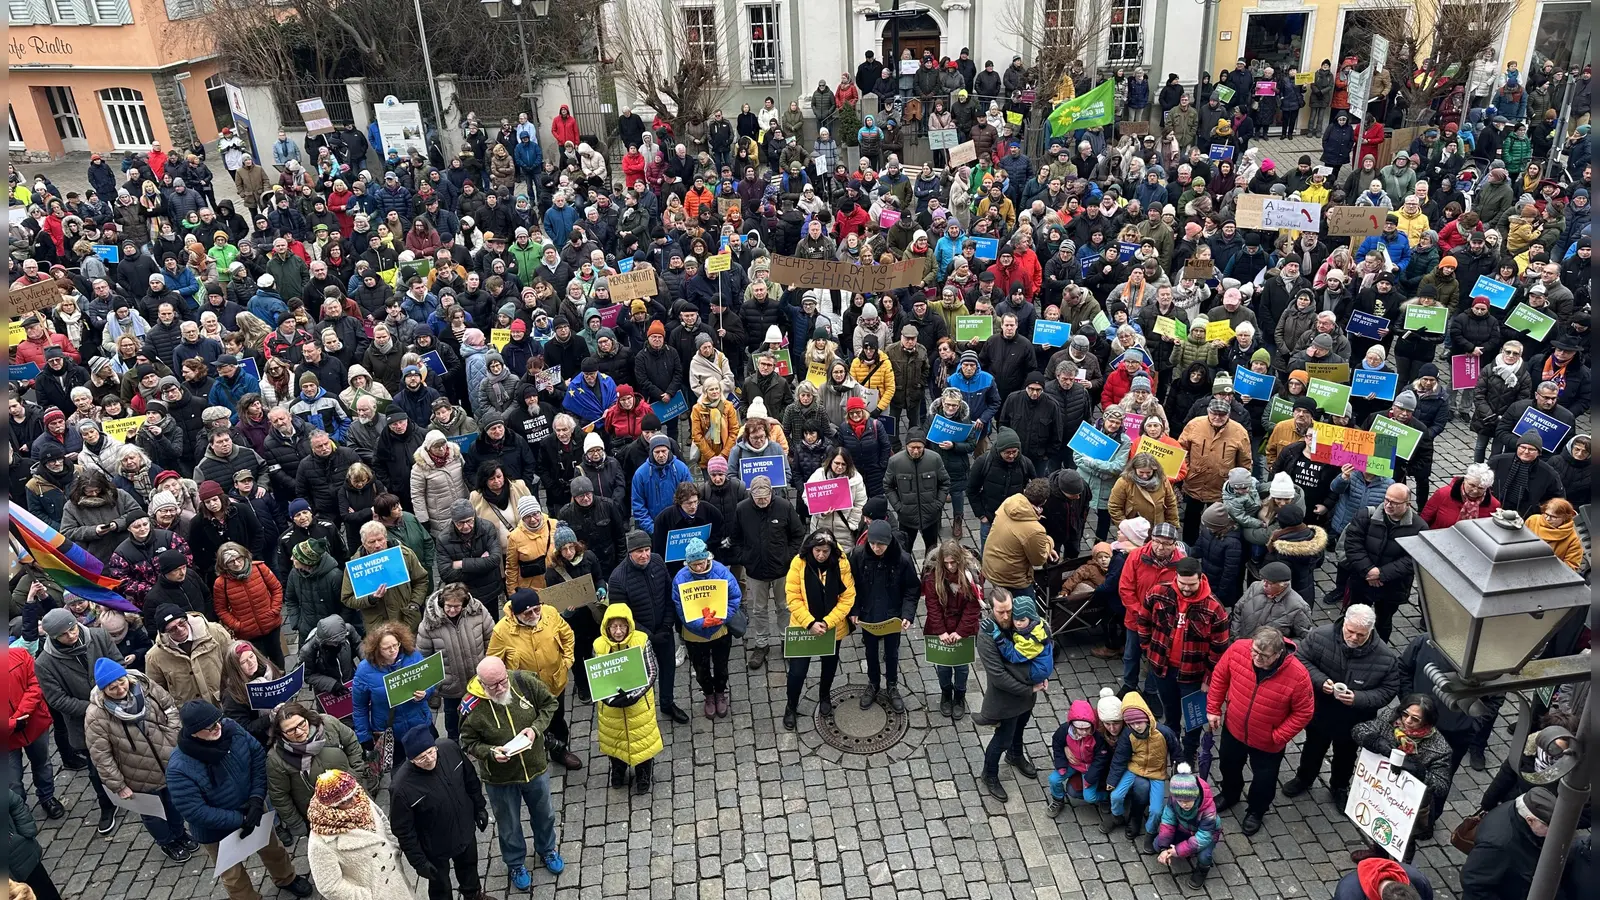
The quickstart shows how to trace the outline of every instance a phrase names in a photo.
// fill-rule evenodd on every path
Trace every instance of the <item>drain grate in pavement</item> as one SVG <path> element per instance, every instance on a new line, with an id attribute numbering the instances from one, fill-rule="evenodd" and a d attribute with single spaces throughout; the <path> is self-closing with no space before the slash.
<path id="1" fill-rule="evenodd" d="M 825 743 L 844 752 L 856 754 L 871 754 L 881 752 L 899 743 L 908 734 L 909 722 L 906 714 L 893 712 L 881 697 L 867 709 L 860 709 L 859 698 L 865 689 L 865 685 L 846 685 L 835 688 L 830 696 L 835 710 L 832 720 L 816 715 L 816 730 Z"/>

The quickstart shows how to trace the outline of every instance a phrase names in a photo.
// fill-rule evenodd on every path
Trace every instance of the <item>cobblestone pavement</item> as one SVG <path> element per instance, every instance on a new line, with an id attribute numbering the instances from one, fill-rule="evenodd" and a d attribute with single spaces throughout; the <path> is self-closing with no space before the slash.
<path id="1" fill-rule="evenodd" d="M 795 735 L 781 728 L 785 676 L 775 666 L 749 673 L 741 648 L 733 652 L 733 713 L 717 724 L 697 716 L 689 727 L 665 724 L 667 747 L 658 764 L 656 788 L 647 799 L 607 787 L 606 762 L 595 747 L 593 707 L 572 709 L 572 746 L 585 760 L 585 769 L 553 777 L 566 872 L 557 879 L 537 869 L 533 888 L 538 898 L 658 900 L 745 898 L 752 900 L 1126 900 L 1199 894 L 1120 835 L 1102 833 L 1103 812 L 1075 805 L 1054 821 L 1046 815 L 1044 771 L 1034 783 L 1021 785 L 1010 766 L 1001 773 L 1012 799 L 1003 807 L 977 789 L 983 746 L 991 732 L 968 718 L 955 725 L 937 715 L 937 681 L 922 661 L 920 630 L 900 660 L 911 731 L 897 747 L 875 756 L 854 756 L 820 745 L 812 718 L 818 685 L 813 675 Z M 1224 843 L 1203 894 L 1215 899 L 1327 898 L 1360 842 L 1356 826 L 1331 806 L 1325 780 L 1295 801 L 1279 796 L 1263 830 L 1251 841 L 1238 830 L 1244 804 L 1224 815 Z M 96 835 L 97 806 L 84 774 L 61 771 L 57 786 L 70 814 L 58 823 L 39 817 L 46 864 L 66 898 L 224 898 L 202 855 L 181 867 L 166 860 L 137 822 L 124 822 L 109 838 Z M 1059 648 L 1057 676 L 1026 730 L 1030 758 L 1044 770 L 1049 767 L 1047 741 L 1074 698 L 1095 696 L 1101 686 L 1116 685 L 1113 664 L 1092 658 L 1088 638 Z M 1447 844 L 1448 831 L 1469 813 L 1491 777 L 1462 766 L 1442 823 L 1416 856 L 1440 898 L 1454 898 L 1462 856 Z M 1436 483 L 1471 462 L 1471 434 L 1457 420 L 1436 443 Z M 513 896 L 490 831 L 480 842 L 492 897 Z M 847 641 L 840 682 L 865 683 L 859 640 Z M 1420 612 L 1412 605 L 1397 620 L 1397 640 L 1407 640 L 1421 629 Z M 1489 746 L 1491 769 L 1505 755 L 1509 737 L 1498 726 Z M 689 709 L 692 674 L 686 664 L 678 676 L 678 702 Z M 1333 608 L 1312 602 L 1317 624 L 1333 620 Z M 251 870 L 269 898 L 276 894 L 258 865 Z M 978 708 L 982 679 L 975 676 L 968 702 Z M 1298 758 L 1298 741 L 1282 769 L 1286 780 Z M 1331 562 L 1318 577 L 1320 591 L 1331 585 Z M 303 840 L 294 848 L 301 872 L 307 871 Z"/>

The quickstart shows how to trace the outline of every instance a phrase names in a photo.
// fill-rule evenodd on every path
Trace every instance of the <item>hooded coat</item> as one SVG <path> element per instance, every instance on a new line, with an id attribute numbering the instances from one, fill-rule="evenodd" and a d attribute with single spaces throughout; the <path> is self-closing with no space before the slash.
<path id="1" fill-rule="evenodd" d="M 449 508 L 455 500 L 465 498 L 467 494 L 463 473 L 463 458 L 459 447 L 447 440 L 443 434 L 431 429 L 424 438 L 422 446 L 413 452 L 410 478 L 411 510 L 421 524 L 436 528 L 448 525 L 450 520 Z M 446 458 L 442 464 L 435 463 L 427 448 L 437 441 L 445 441 L 447 446 Z"/>
<path id="2" fill-rule="evenodd" d="M 1143 711 L 1150 724 L 1145 738 L 1136 736 L 1130 727 L 1124 727 L 1117 738 L 1107 778 L 1107 785 L 1116 785 L 1125 773 L 1131 772 L 1136 776 L 1155 781 L 1166 781 L 1172 768 L 1181 760 L 1181 744 L 1174 731 L 1153 716 L 1147 703 L 1139 692 L 1131 691 L 1122 698 L 1124 718 L 1130 708 Z"/>
<path id="3" fill-rule="evenodd" d="M 502 658 L 507 668 L 531 672 L 557 697 L 564 692 L 575 657 L 575 638 L 572 628 L 553 606 L 544 605 L 538 625 L 532 627 L 522 624 L 513 613 L 509 602 L 502 608 L 502 617 L 492 630 L 486 655 Z"/>
<path id="4" fill-rule="evenodd" d="M 218 619 L 236 636 L 249 639 L 271 638 L 283 624 L 283 591 L 281 583 L 265 563 L 251 559 L 249 551 L 241 547 L 237 550 L 245 558 L 246 566 L 243 575 L 235 575 L 220 566 L 213 587 L 213 603 Z M 226 555 L 230 550 L 225 546 L 222 552 Z"/>
<path id="5" fill-rule="evenodd" d="M 525 784 L 544 774 L 548 767 L 546 740 L 534 740 L 530 748 L 503 763 L 493 760 L 493 750 L 504 745 L 523 729 L 532 727 L 537 734 L 547 736 L 547 728 L 557 712 L 559 691 L 552 692 L 534 671 L 508 671 L 511 696 L 505 705 L 493 701 L 475 676 L 468 684 L 468 695 L 461 703 L 461 748 L 481 763 L 483 783 L 494 785 Z M 545 607 L 545 618 L 559 618 L 553 608 Z"/>
<path id="6" fill-rule="evenodd" d="M 985 578 L 997 585 L 1013 588 L 1032 586 L 1034 579 L 1033 569 L 1045 564 L 1054 542 L 1044 528 L 1039 515 L 1027 498 L 1019 494 L 1014 494 L 1001 503 L 996 513 L 983 556 L 981 570 Z"/>
<path id="7" fill-rule="evenodd" d="M 658 663 L 652 648 L 649 634 L 635 627 L 631 610 L 626 604 L 613 603 L 608 605 L 602 617 L 600 636 L 594 639 L 592 649 L 595 657 L 636 648 L 643 653 L 647 683 L 633 690 L 606 697 L 596 697 L 596 729 L 599 747 L 603 754 L 633 767 L 653 758 L 662 751 L 663 745 L 656 715 L 655 687 L 659 673 Z M 615 620 L 625 621 L 629 629 L 619 642 L 609 635 L 608 625 Z"/>
<path id="8" fill-rule="evenodd" d="M 453 618 L 444 613 L 441 592 L 435 592 L 427 601 L 416 637 L 417 648 L 425 656 L 440 651 L 443 655 L 445 678 L 439 690 L 446 702 L 453 702 L 466 695 L 466 684 L 475 676 L 475 667 L 486 655 L 495 622 L 488 610 L 478 599 L 469 596 L 460 614 Z"/>

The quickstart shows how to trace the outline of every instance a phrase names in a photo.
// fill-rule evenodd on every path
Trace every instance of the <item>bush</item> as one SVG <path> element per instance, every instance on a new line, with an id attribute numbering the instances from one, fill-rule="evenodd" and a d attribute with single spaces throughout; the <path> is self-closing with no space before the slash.
<path id="1" fill-rule="evenodd" d="M 857 147 L 857 134 L 862 124 L 861 118 L 856 104 L 846 104 L 838 110 L 836 120 L 836 138 L 843 146 Z"/>

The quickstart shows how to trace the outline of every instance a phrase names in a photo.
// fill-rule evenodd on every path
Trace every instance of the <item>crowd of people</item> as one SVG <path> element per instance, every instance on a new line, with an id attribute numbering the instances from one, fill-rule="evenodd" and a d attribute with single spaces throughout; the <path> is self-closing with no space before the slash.
<path id="1" fill-rule="evenodd" d="M 1428 794 L 1403 863 L 1364 845 L 1334 896 L 1386 900 L 1432 896 L 1410 852 L 1433 834 L 1462 762 L 1482 772 L 1495 715 L 1468 716 L 1446 703 L 1423 668 L 1449 663 L 1427 639 L 1395 633 L 1417 574 L 1402 538 L 1491 516 L 1532 530 L 1574 571 L 1589 569 L 1576 511 L 1590 502 L 1588 126 L 1520 153 L 1520 118 L 1476 104 L 1379 168 L 1339 98 L 1350 67 L 1318 71 L 1307 96 L 1314 129 L 1331 108 L 1322 161 L 1280 167 L 1249 144 L 1248 122 L 1293 131 L 1304 85 L 1239 64 L 1231 99 L 1160 90 L 1158 133 L 1119 137 L 1114 125 L 1052 135 L 1036 160 L 1004 115 L 1036 100 L 1019 58 L 1002 75 L 963 54 L 900 77 L 869 59 L 811 103 L 679 125 L 621 112 L 619 178 L 563 106 L 547 160 L 531 123 L 464 124 L 458 156 L 374 154 L 355 130 L 272 148 L 276 176 L 233 143 L 220 148 L 242 202 L 219 201 L 200 152 L 129 154 L 118 175 L 96 154 L 78 191 L 12 172 L 11 287 L 30 299 L 11 352 L 10 496 L 120 578 L 125 607 L 92 603 L 23 568 L 10 590 L 8 777 L 13 875 L 43 900 L 60 896 L 40 856 L 26 781 L 46 819 L 63 819 L 54 766 L 86 772 L 109 835 L 135 807 L 154 844 L 180 864 L 234 833 L 274 832 L 258 854 L 274 884 L 297 896 L 383 897 L 426 880 L 429 897 L 483 897 L 476 836 L 491 824 L 513 888 L 529 890 L 532 867 L 563 872 L 550 767 L 579 770 L 592 740 L 617 791 L 652 792 L 655 762 L 697 712 L 715 724 L 744 702 L 731 670 L 786 667 L 782 729 L 830 716 L 843 647 L 867 662 L 860 706 L 905 711 L 911 630 L 952 652 L 970 642 L 985 680 L 973 710 L 967 665 L 936 665 L 939 718 L 992 725 L 978 787 L 1003 804 L 1002 758 L 1054 818 L 1073 804 L 1203 885 L 1232 807 L 1247 837 L 1269 826 L 1287 748 L 1302 741 L 1286 797 L 1321 790 L 1342 810 L 1359 750 L 1399 751 Z M 1472 899 L 1525 894 L 1554 800 L 1520 776 L 1550 764 L 1552 748 L 1531 742 L 1500 767 L 1461 878 Z M 974 141 L 976 162 L 903 167 L 904 144 L 862 120 L 856 166 L 826 128 L 865 95 L 930 102 L 929 121 Z M 1045 781 L 1027 727 L 1063 653 L 1062 608 L 1089 608 L 1106 687 L 1051 724 Z M 1379 235 L 1241 227 L 1234 215 L 1249 194 L 1386 210 Z M 919 266 L 915 284 L 878 294 L 805 289 L 772 278 L 776 258 Z M 590 688 L 586 659 L 640 650 L 646 684 L 602 697 Z M 1411 451 L 1335 463 L 1321 434 L 1414 433 Z M 442 652 L 443 681 L 391 698 L 385 677 Z M 395 550 L 401 572 L 373 590 L 356 586 L 345 564 Z M 1473 464 L 1435 466 L 1434 440 L 1463 425 L 1477 437 Z M 1321 389 L 1341 368 L 1391 383 L 1334 405 Z M 299 666 L 306 692 L 267 709 L 251 693 Z M 1562 688 L 1540 726 L 1574 728 L 1587 691 Z M 1118 81 L 1118 101 L 1138 119 L 1152 101 L 1142 71 Z M 232 900 L 260 896 L 241 862 L 221 879 Z M 559 608 L 540 595 L 586 578 L 595 594 Z M 1550 656 L 1587 646 L 1581 621 L 1550 643 Z M 784 653 L 785 643 L 831 637 L 818 657 Z M 576 705 L 595 706 L 593 734 L 569 727 Z M 291 849 L 304 837 L 311 876 L 298 874 Z M 1185 714 L 1186 697 L 1205 691 L 1203 722 Z M 712 586 L 727 608 L 690 608 Z M 1326 603 L 1338 619 L 1314 626 L 1312 607 Z M 971 95 L 1001 98 L 981 116 Z M 1478 382 L 1455 383 L 1464 357 Z"/>

